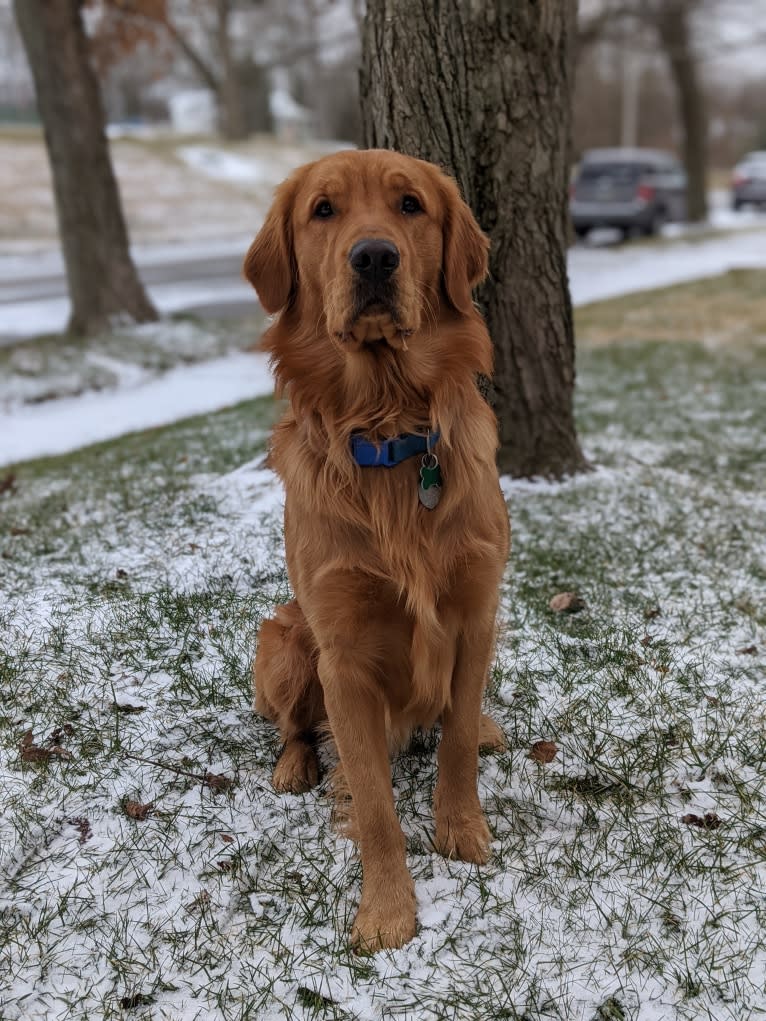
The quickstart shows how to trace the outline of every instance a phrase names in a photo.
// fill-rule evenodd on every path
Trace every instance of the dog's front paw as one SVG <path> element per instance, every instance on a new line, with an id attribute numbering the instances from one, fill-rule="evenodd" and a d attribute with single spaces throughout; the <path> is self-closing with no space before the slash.
<path id="1" fill-rule="evenodd" d="M 456 813 L 438 812 L 436 818 L 436 826 L 435 843 L 438 851 L 446 857 L 479 864 L 487 863 L 490 853 L 489 847 L 491 835 L 482 810 L 478 809 L 469 813 Z"/>
<path id="2" fill-rule="evenodd" d="M 352 928 L 351 938 L 354 949 L 359 953 L 373 953 L 385 949 L 401 947 L 415 936 L 416 930 L 416 904 L 413 885 L 410 879 L 409 884 L 400 890 L 381 891 L 376 897 L 368 897 L 364 895 Z"/>

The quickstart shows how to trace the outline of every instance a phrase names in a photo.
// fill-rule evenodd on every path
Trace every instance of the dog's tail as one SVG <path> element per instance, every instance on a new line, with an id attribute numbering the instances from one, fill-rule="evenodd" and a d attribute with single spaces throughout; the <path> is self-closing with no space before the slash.
<path id="1" fill-rule="evenodd" d="M 455 665 L 457 638 L 456 630 L 430 614 L 426 619 L 418 617 L 414 618 L 411 646 L 411 691 L 407 711 L 415 712 L 423 726 L 430 726 L 450 704 L 452 678 Z"/>

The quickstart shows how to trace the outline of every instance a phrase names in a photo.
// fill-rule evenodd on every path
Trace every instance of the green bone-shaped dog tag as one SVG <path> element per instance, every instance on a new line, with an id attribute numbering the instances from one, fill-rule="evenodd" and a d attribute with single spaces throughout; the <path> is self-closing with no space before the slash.
<path id="1" fill-rule="evenodd" d="M 437 485 L 441 486 L 441 471 L 438 464 L 433 467 L 421 467 L 420 472 L 421 485 L 424 489 L 428 489 L 432 486 Z"/>

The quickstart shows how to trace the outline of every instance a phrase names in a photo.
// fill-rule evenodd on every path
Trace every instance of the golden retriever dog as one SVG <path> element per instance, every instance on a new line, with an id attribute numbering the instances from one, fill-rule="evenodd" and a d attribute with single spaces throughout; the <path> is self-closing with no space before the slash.
<path id="1" fill-rule="evenodd" d="M 276 317 L 262 340 L 289 406 L 273 432 L 269 461 L 284 482 L 286 561 L 295 598 L 261 626 L 254 669 L 255 709 L 277 724 L 284 746 L 272 776 L 276 790 L 302 792 L 318 783 L 317 735 L 330 730 L 351 802 L 363 873 L 361 900 L 351 934 L 357 948 L 368 951 L 405 944 L 416 932 L 416 902 L 392 790 L 390 757 L 416 728 L 442 724 L 434 802 L 435 844 L 444 855 L 478 863 L 487 861 L 490 835 L 477 792 L 478 746 L 502 741 L 498 728 L 480 710 L 494 645 L 498 594 L 509 545 L 509 523 L 496 469 L 497 421 L 476 387 L 476 375 L 492 373 L 492 343 L 470 292 L 486 275 L 488 242 L 452 180 L 430 163 L 387 151 L 342 151 L 298 169 L 277 189 L 270 213 L 245 258 L 244 271 L 266 311 Z"/>

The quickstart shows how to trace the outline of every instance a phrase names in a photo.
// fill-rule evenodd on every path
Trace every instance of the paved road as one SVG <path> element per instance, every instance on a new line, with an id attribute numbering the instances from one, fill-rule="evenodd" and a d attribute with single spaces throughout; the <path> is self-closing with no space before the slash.
<path id="1" fill-rule="evenodd" d="M 192 312 L 203 317 L 239 316 L 255 310 L 255 294 L 240 274 L 245 247 L 234 244 L 232 252 L 220 251 L 209 256 L 199 254 L 199 248 L 186 255 L 163 250 L 141 253 L 136 257 L 140 275 L 157 307 L 164 313 Z M 69 304 L 65 274 L 58 258 L 46 256 L 36 270 L 34 258 L 26 257 L 22 260 L 0 260 L 0 345 L 42 333 L 59 331 L 64 327 L 69 313 Z"/>

